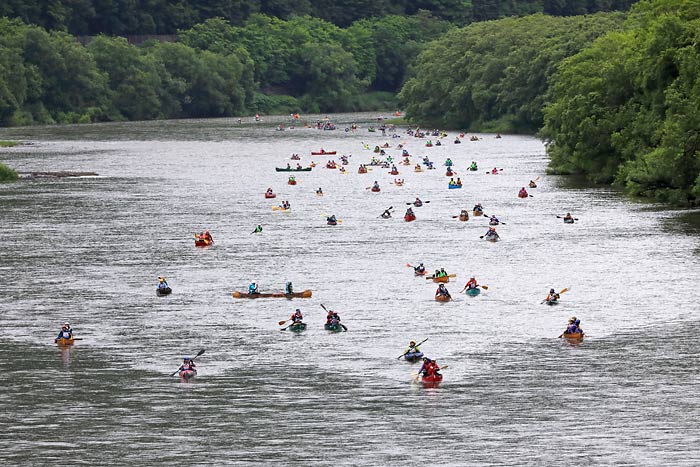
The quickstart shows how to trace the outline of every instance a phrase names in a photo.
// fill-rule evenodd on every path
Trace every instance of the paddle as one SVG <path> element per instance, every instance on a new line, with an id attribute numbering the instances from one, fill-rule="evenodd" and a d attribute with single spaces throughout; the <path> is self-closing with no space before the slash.
<path id="1" fill-rule="evenodd" d="M 413 205 L 411 204 L 415 205 L 415 202 L 407 202 L 406 205 Z M 430 203 L 430 201 L 420 201 L 424 204 Z"/>
<path id="2" fill-rule="evenodd" d="M 426 339 L 422 341 L 418 344 L 413 347 L 416 348 L 418 347 L 428 340 L 430 338 L 426 338 Z M 397 359 L 401 359 L 403 357 L 408 353 L 410 352 L 410 348 L 409 350 L 405 352 L 405 353 L 398 357 L 397 358 Z"/>
<path id="3" fill-rule="evenodd" d="M 344 330 L 344 332 L 347 332 L 348 329 L 347 328 L 345 325 L 339 322 L 339 323 Z M 329 312 L 326 307 L 322 304 L 319 305 L 328 313 Z"/>
<path id="4" fill-rule="evenodd" d="M 79 338 L 73 337 L 72 340 L 83 340 L 83 338 Z M 57 338 L 56 337 L 55 342 L 58 342 L 59 338 Z"/>
<path id="5" fill-rule="evenodd" d="M 485 213 L 483 213 L 483 217 L 485 218 L 489 218 L 492 216 L 490 216 Z M 506 223 L 499 220 L 499 224 L 506 225 Z"/>
<path id="6" fill-rule="evenodd" d="M 566 288 L 562 289 L 559 293 L 559 295 L 560 295 L 568 291 L 569 289 L 570 288 Z M 546 299 L 542 301 L 541 304 L 543 304 L 547 301 Z"/>
<path id="7" fill-rule="evenodd" d="M 557 215 L 556 214 L 556 218 L 563 218 L 561 219 L 565 218 L 565 217 Z M 576 218 L 571 218 L 575 221 L 577 221 L 580 219 Z"/>
<path id="8" fill-rule="evenodd" d="M 385 212 L 389 211 L 390 212 L 394 209 L 393 206 L 390 206 L 389 208 L 385 210 Z M 382 215 L 378 216 L 378 218 L 382 218 L 382 217 L 384 213 Z"/>
<path id="9" fill-rule="evenodd" d="M 278 323 L 281 327 L 283 325 L 288 321 L 290 321 L 290 319 L 286 319 L 288 320 L 279 321 Z"/>
<path id="10" fill-rule="evenodd" d="M 205 353 L 205 349 L 201 349 L 191 360 L 192 361 L 194 361 L 196 358 Z M 170 376 L 174 376 L 176 374 L 180 371 L 180 368 L 177 369 L 179 370 L 177 370 L 170 375 Z"/>
<path id="11" fill-rule="evenodd" d="M 449 277 L 451 278 L 456 277 L 456 273 L 452 273 L 454 274 L 450 274 L 446 276 L 441 276 L 444 277 Z M 430 280 L 434 279 L 434 277 L 427 277 L 426 280 Z"/>

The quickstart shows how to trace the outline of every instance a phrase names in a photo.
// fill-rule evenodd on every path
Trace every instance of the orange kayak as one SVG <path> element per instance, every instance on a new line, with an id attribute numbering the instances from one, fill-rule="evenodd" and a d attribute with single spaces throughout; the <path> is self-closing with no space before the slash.
<path id="1" fill-rule="evenodd" d="M 436 295 L 435 297 L 435 301 L 442 302 L 447 302 L 451 300 L 451 297 L 444 295 Z"/>

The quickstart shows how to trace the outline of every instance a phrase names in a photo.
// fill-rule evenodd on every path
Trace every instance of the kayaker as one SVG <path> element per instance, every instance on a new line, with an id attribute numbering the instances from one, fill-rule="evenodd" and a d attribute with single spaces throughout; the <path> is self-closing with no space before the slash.
<path id="1" fill-rule="evenodd" d="M 436 269 L 433 275 L 432 274 L 432 278 L 435 278 L 440 277 L 440 270 Z"/>
<path id="2" fill-rule="evenodd" d="M 302 323 L 303 317 L 302 313 L 301 313 L 300 309 L 296 309 L 294 313 L 292 314 L 290 319 L 293 323 L 291 324 L 295 324 Z"/>
<path id="3" fill-rule="evenodd" d="M 374 181 L 374 183 L 372 189 L 374 190 L 378 190 L 380 189 L 379 185 L 377 181 Z"/>
<path id="4" fill-rule="evenodd" d="M 530 180 L 528 186 L 531 188 L 535 188 L 537 187 L 536 183 L 532 180 Z"/>
<path id="5" fill-rule="evenodd" d="M 417 196 L 413 204 L 417 207 L 421 207 L 423 204 L 422 200 L 420 200 Z"/>
<path id="6" fill-rule="evenodd" d="M 564 219 L 565 222 L 570 221 L 568 222 L 572 222 L 575 220 L 569 212 L 567 212 L 563 219 Z"/>
<path id="7" fill-rule="evenodd" d="M 470 170 L 473 171 L 479 170 L 476 162 L 474 161 L 472 161 L 470 166 Z"/>
<path id="8" fill-rule="evenodd" d="M 197 368 L 193 360 L 189 357 L 185 357 L 183 358 L 183 362 L 182 364 L 178 370 L 178 372 L 187 371 L 193 371 Z"/>
<path id="9" fill-rule="evenodd" d="M 448 275 L 444 269 L 445 268 L 441 268 L 439 272 L 439 276 L 437 277 L 447 277 Z"/>
<path id="10" fill-rule="evenodd" d="M 161 276 L 162 277 L 158 277 L 159 282 L 157 288 L 160 289 L 164 289 L 169 287 L 165 278 Z"/>
<path id="11" fill-rule="evenodd" d="M 337 219 L 335 215 L 331 215 L 330 217 L 327 217 L 327 222 L 334 223 L 338 222 L 337 221 Z"/>
<path id="12" fill-rule="evenodd" d="M 452 298 L 450 294 L 443 283 L 440 283 L 437 290 L 436 291 L 435 296 L 446 296 L 450 298 Z"/>
<path id="13" fill-rule="evenodd" d="M 329 310 L 327 314 L 327 320 L 326 324 L 329 324 L 333 325 L 337 324 L 341 321 L 339 316 L 338 313 L 333 310 Z"/>
<path id="14" fill-rule="evenodd" d="M 489 220 L 489 223 L 492 225 L 499 225 L 500 223 L 499 219 L 494 215 L 492 215 Z"/>
<path id="15" fill-rule="evenodd" d="M 476 277 L 471 277 L 467 283 L 466 282 L 464 289 L 462 290 L 469 290 L 476 289 L 478 286 L 478 284 L 475 278 Z"/>
<path id="16" fill-rule="evenodd" d="M 463 185 L 462 184 L 461 178 L 459 177 L 458 176 L 456 183 L 459 186 Z"/>
<path id="17" fill-rule="evenodd" d="M 248 290 L 250 291 L 248 293 L 251 295 L 260 293 L 258 289 L 258 285 L 254 282 L 252 282 L 249 286 Z"/>
<path id="18" fill-rule="evenodd" d="M 415 341 L 410 341 L 409 346 L 405 352 L 404 351 L 404 355 L 405 355 L 409 353 L 417 353 L 421 352 Z"/>
<path id="19" fill-rule="evenodd" d="M 494 167 L 491 172 L 491 174 L 498 174 L 498 169 L 495 167 Z"/>
<path id="20" fill-rule="evenodd" d="M 560 294 L 556 293 L 555 290 L 556 289 L 551 288 L 545 300 L 547 302 L 556 302 L 560 298 Z"/>
<path id="21" fill-rule="evenodd" d="M 420 263 L 417 267 L 414 267 L 414 271 L 421 274 L 425 272 L 425 268 L 423 264 L 424 263 Z"/>
<path id="22" fill-rule="evenodd" d="M 316 194 L 319 195 L 323 195 L 323 192 L 321 188 L 320 187 L 316 190 Z"/>
<path id="23" fill-rule="evenodd" d="M 287 281 L 285 285 L 285 294 L 292 294 L 293 292 L 293 286 L 291 281 Z"/>
<path id="24" fill-rule="evenodd" d="M 388 209 L 386 209 L 381 215 L 382 218 L 386 219 L 391 218 L 391 211 Z"/>
<path id="25" fill-rule="evenodd" d="M 57 341 L 60 339 L 71 339 L 73 336 L 73 331 L 69 323 L 64 323 L 55 340 Z"/>
<path id="26" fill-rule="evenodd" d="M 405 215 L 408 216 L 414 216 L 414 212 L 413 212 L 412 208 L 409 207 L 407 210 Z"/>
<path id="27" fill-rule="evenodd" d="M 522 187 L 519 191 L 518 196 L 522 198 L 524 198 L 528 196 L 528 194 L 525 188 L 526 187 Z"/>
<path id="28" fill-rule="evenodd" d="M 448 166 L 448 167 L 453 165 L 453 163 L 451 159 L 449 158 L 447 158 L 445 162 L 445 165 Z"/>
<path id="29" fill-rule="evenodd" d="M 262 226 L 259 224 L 258 224 L 253 232 L 254 233 L 261 233 L 263 230 Z"/>
<path id="30" fill-rule="evenodd" d="M 460 137 L 456 137 L 454 141 L 454 144 L 461 144 L 461 142 L 459 138 Z"/>
<path id="31" fill-rule="evenodd" d="M 482 203 L 478 203 L 473 207 L 473 211 L 476 212 L 483 212 L 483 208 L 481 204 Z"/>

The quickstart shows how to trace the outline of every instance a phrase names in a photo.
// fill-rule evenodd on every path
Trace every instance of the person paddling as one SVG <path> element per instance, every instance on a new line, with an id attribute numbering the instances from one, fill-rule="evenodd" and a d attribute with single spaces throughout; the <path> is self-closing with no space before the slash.
<path id="1" fill-rule="evenodd" d="M 62 326 L 55 341 L 57 341 L 61 339 L 66 339 L 68 340 L 73 338 L 73 331 L 69 323 L 67 322 L 62 325 Z"/>
<path id="2" fill-rule="evenodd" d="M 291 281 L 287 281 L 285 285 L 285 294 L 289 295 L 293 293 L 293 286 Z"/>
<path id="3" fill-rule="evenodd" d="M 319 195 L 323 195 L 323 192 L 321 187 L 320 187 L 316 190 L 316 194 Z"/>
<path id="4" fill-rule="evenodd" d="M 338 313 L 333 310 L 329 310 L 326 319 L 327 319 L 326 324 L 331 325 L 336 325 L 340 323 L 340 318 L 338 314 Z"/>
<path id="5" fill-rule="evenodd" d="M 440 283 L 437 290 L 436 291 L 435 296 L 445 296 L 449 298 L 451 298 L 450 294 L 443 283 Z"/>
<path id="6" fill-rule="evenodd" d="M 467 283 L 465 285 L 463 291 L 466 290 L 478 289 L 478 284 L 475 278 L 476 277 L 471 277 Z"/>
<path id="7" fill-rule="evenodd" d="M 381 215 L 380 217 L 384 218 L 385 219 L 391 218 L 391 213 L 390 209 L 386 209 Z"/>
<path id="8" fill-rule="evenodd" d="M 426 270 L 422 262 L 418 266 L 414 267 L 414 271 L 419 274 L 421 274 L 425 273 Z"/>
<path id="9" fill-rule="evenodd" d="M 248 290 L 248 294 L 252 295 L 260 293 L 258 289 L 258 284 L 257 286 L 256 282 L 253 282 L 249 285 Z"/>
<path id="10" fill-rule="evenodd" d="M 555 289 L 551 288 L 545 300 L 545 302 L 556 302 L 560 299 L 560 294 L 555 291 Z"/>
<path id="11" fill-rule="evenodd" d="M 414 204 L 415 207 L 421 207 L 423 204 L 422 199 L 421 201 L 419 197 L 416 197 L 416 198 L 413 204 Z"/>
<path id="12" fill-rule="evenodd" d="M 162 277 L 158 277 L 159 282 L 157 288 L 162 290 L 168 288 L 169 286 L 165 278 L 165 277 L 160 276 Z"/>
<path id="13" fill-rule="evenodd" d="M 412 354 L 416 354 L 421 352 L 418 345 L 417 345 L 415 341 L 410 341 L 409 346 L 404 353 L 403 357 L 404 356 L 410 353 Z"/>
<path id="14" fill-rule="evenodd" d="M 263 230 L 262 226 L 259 224 L 258 224 L 254 231 L 251 233 L 261 233 Z"/>
<path id="15" fill-rule="evenodd" d="M 495 239 L 499 239 L 500 238 L 498 233 L 496 232 L 496 228 L 492 226 L 491 226 L 487 232 L 485 233 L 484 237 L 487 238 L 491 239 L 491 238 Z"/>
<path id="16" fill-rule="evenodd" d="M 185 371 L 196 371 L 196 366 L 193 360 L 189 357 L 183 357 L 183 363 L 177 371 L 181 373 Z"/>
<path id="17" fill-rule="evenodd" d="M 293 314 L 291 315 L 290 319 L 292 322 L 292 324 L 301 324 L 303 321 L 303 316 L 300 310 L 300 309 L 297 308 Z"/>

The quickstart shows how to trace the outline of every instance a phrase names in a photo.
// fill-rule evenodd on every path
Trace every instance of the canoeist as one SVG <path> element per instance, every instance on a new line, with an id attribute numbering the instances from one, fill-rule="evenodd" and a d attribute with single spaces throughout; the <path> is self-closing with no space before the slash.
<path id="1" fill-rule="evenodd" d="M 255 294 L 259 294 L 258 285 L 257 286 L 256 282 L 253 282 L 249 285 L 248 289 L 248 293 L 251 295 Z"/>
<path id="2" fill-rule="evenodd" d="M 492 215 L 489 220 L 489 224 L 492 225 L 499 225 L 500 223 L 499 219 L 494 215 Z"/>
<path id="3" fill-rule="evenodd" d="M 292 314 L 290 319 L 293 323 L 291 324 L 295 324 L 302 323 L 303 317 L 302 313 L 301 313 L 300 309 L 296 309 L 294 313 Z"/>
<path id="4" fill-rule="evenodd" d="M 417 207 L 421 207 L 423 204 L 422 200 L 420 200 L 417 196 L 413 204 Z"/>
<path id="5" fill-rule="evenodd" d="M 499 237 L 498 233 L 496 232 L 496 228 L 492 226 L 491 226 L 487 232 L 485 233 L 484 237 L 489 238 L 493 238 L 498 239 Z"/>
<path id="6" fill-rule="evenodd" d="M 460 220 L 464 221 L 468 221 L 469 219 L 469 214 L 467 210 L 461 210 L 459 217 Z"/>
<path id="7" fill-rule="evenodd" d="M 423 360 L 423 364 L 420 369 L 418 373 L 421 374 L 425 377 L 430 377 L 434 375 L 440 375 L 439 371 L 440 368 L 435 360 L 432 360 L 424 356 Z"/>
<path id="8" fill-rule="evenodd" d="M 481 204 L 482 203 L 478 203 L 473 207 L 473 211 L 475 212 L 479 212 L 483 213 L 483 208 Z"/>
<path id="9" fill-rule="evenodd" d="M 559 300 L 560 296 L 560 294 L 555 292 L 555 289 L 551 288 L 545 300 L 545 302 L 555 302 Z"/>
<path id="10" fill-rule="evenodd" d="M 67 323 L 67 322 L 63 324 L 61 329 L 58 334 L 57 338 L 54 340 L 58 341 L 60 339 L 71 339 L 73 336 L 73 331 L 69 323 Z"/>
<path id="11" fill-rule="evenodd" d="M 377 181 L 374 181 L 374 183 L 372 187 L 372 190 L 376 191 L 380 189 L 379 185 Z"/>
<path id="12" fill-rule="evenodd" d="M 159 282 L 157 288 L 160 289 L 165 289 L 169 287 L 167 282 L 165 278 L 161 276 L 162 277 L 158 277 Z"/>
<path id="13" fill-rule="evenodd" d="M 460 141 L 459 137 L 456 137 L 454 141 L 454 144 L 461 144 L 461 139 Z"/>
<path id="14" fill-rule="evenodd" d="M 449 182 L 449 185 L 454 186 L 458 185 L 457 184 L 453 178 L 451 178 Z"/>
<path id="15" fill-rule="evenodd" d="M 417 273 L 421 274 L 425 272 L 426 269 L 425 268 L 422 262 L 418 266 L 414 267 L 414 271 Z"/>
<path id="16" fill-rule="evenodd" d="M 537 186 L 537 184 L 532 180 L 530 180 L 528 186 L 531 188 L 536 188 Z"/>
<path id="17" fill-rule="evenodd" d="M 178 372 L 187 371 L 193 371 L 197 368 L 193 360 L 189 357 L 185 357 L 183 358 L 183 362 L 182 364 L 178 370 Z"/>
<path id="18" fill-rule="evenodd" d="M 290 209 L 291 206 L 290 205 L 289 201 L 283 201 L 280 206 L 281 209 L 286 210 Z"/>
<path id="19" fill-rule="evenodd" d="M 436 146 L 440 146 L 442 145 L 440 140 L 437 140 L 435 144 Z"/>
<path id="20" fill-rule="evenodd" d="M 391 218 L 391 213 L 390 209 L 386 209 L 381 215 L 382 218 L 386 219 Z"/>
<path id="21" fill-rule="evenodd" d="M 200 238 L 201 238 L 209 242 L 209 243 L 213 242 L 213 238 L 209 231 L 207 230 L 205 230 L 205 232 L 201 234 L 200 233 Z"/>
<path id="22" fill-rule="evenodd" d="M 470 166 L 470 170 L 473 171 L 479 170 L 476 162 L 474 161 L 472 161 Z"/>
<path id="23" fill-rule="evenodd" d="M 477 282 L 475 278 L 476 277 L 471 277 L 467 283 L 465 285 L 464 290 L 469 290 L 476 289 L 478 286 Z"/>
<path id="24" fill-rule="evenodd" d="M 298 163 L 297 162 L 296 169 L 297 170 L 302 170 L 302 166 Z"/>
<path id="25" fill-rule="evenodd" d="M 255 229 L 253 233 L 261 233 L 263 230 L 262 226 L 259 224 L 258 224 Z"/>
<path id="26" fill-rule="evenodd" d="M 338 313 L 333 310 L 329 310 L 326 319 L 327 319 L 326 324 L 333 325 L 334 325 L 338 324 L 341 320 L 338 314 Z"/>
<path id="27" fill-rule="evenodd" d="M 458 176 L 456 183 L 456 185 L 461 186 L 462 184 L 461 178 L 459 177 Z"/>
<path id="28" fill-rule="evenodd" d="M 523 198 L 524 198 L 528 197 L 528 193 L 525 188 L 526 187 L 523 187 L 519 190 L 518 197 Z"/>
<path id="29" fill-rule="evenodd" d="M 323 195 L 323 192 L 321 187 L 320 187 L 316 190 L 316 194 L 319 195 Z"/>
<path id="30" fill-rule="evenodd" d="M 293 286 L 291 281 L 287 281 L 285 285 L 285 294 L 292 294 L 293 292 Z"/>
<path id="31" fill-rule="evenodd" d="M 291 170 L 291 167 L 289 163 L 287 163 L 287 167 L 286 168 L 287 170 Z"/>
<path id="32" fill-rule="evenodd" d="M 445 268 L 441 268 L 439 272 L 438 278 L 439 277 L 447 277 L 448 275 L 444 269 Z"/>
<path id="33" fill-rule="evenodd" d="M 443 283 L 440 283 L 437 290 L 436 291 L 435 296 L 445 296 L 451 298 L 450 294 Z"/>
<path id="34" fill-rule="evenodd" d="M 580 320 L 575 317 L 573 317 L 569 319 L 566 329 L 562 335 L 572 334 L 576 334 L 580 333 L 582 336 L 584 333 L 580 326 Z"/>

